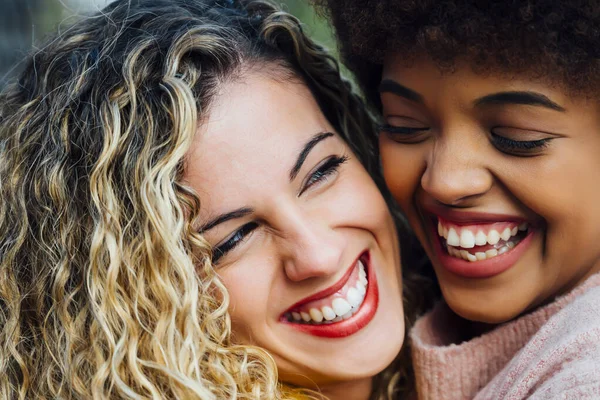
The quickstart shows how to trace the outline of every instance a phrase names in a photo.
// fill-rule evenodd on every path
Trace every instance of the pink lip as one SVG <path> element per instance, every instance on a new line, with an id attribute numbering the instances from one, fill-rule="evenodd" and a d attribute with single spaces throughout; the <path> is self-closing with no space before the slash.
<path id="1" fill-rule="evenodd" d="M 484 224 L 494 222 L 516 222 L 514 223 L 531 222 L 522 217 L 517 217 L 512 215 L 466 211 L 461 211 L 441 206 L 427 205 L 423 209 L 428 213 L 458 225 Z"/>
<path id="2" fill-rule="evenodd" d="M 373 318 L 377 310 L 379 297 L 376 275 L 370 261 L 370 255 L 366 253 L 360 257 L 365 265 L 367 272 L 368 282 L 367 289 L 363 303 L 355 314 L 348 319 L 329 324 L 315 325 L 303 324 L 291 322 L 284 318 L 280 318 L 281 322 L 287 324 L 294 329 L 314 336 L 330 338 L 340 338 L 349 336 L 357 332 L 367 325 Z M 295 304 L 290 310 L 307 302 L 317 300 L 329 296 L 342 288 L 349 278 L 356 263 L 356 261 L 349 270 L 339 282 L 332 286 Z"/>
<path id="3" fill-rule="evenodd" d="M 466 278 L 489 278 L 500 274 L 511 268 L 520 258 L 529 247 L 536 232 L 530 224 L 529 233 L 516 245 L 514 249 L 490 259 L 472 262 L 451 256 L 443 247 L 437 231 L 437 227 L 432 221 L 430 229 L 434 239 L 433 244 L 435 253 L 441 264 L 445 269 L 454 274 Z M 442 217 L 458 225 L 463 221 L 462 225 L 479 223 L 502 222 L 508 221 L 513 222 L 526 222 L 521 218 L 509 217 L 501 215 L 493 214 L 470 213 L 469 218 L 465 217 L 461 222 L 447 217 L 448 213 Z"/>

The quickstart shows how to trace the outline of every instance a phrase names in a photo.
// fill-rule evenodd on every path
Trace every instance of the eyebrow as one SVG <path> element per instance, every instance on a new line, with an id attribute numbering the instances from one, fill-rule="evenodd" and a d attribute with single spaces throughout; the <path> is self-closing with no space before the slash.
<path id="1" fill-rule="evenodd" d="M 220 215 L 214 218 L 207 223 L 201 226 L 199 230 L 200 233 L 209 230 L 222 223 L 226 222 L 230 220 L 244 217 L 254 212 L 253 208 L 241 208 L 236 210 L 226 213 Z"/>
<path id="2" fill-rule="evenodd" d="M 391 93 L 415 102 L 424 103 L 422 95 L 411 89 L 402 85 L 397 82 L 390 79 L 384 79 L 380 84 L 378 89 L 380 93 Z"/>
<path id="3" fill-rule="evenodd" d="M 475 106 L 511 104 L 539 106 L 558 111 L 565 112 L 566 109 L 550 99 L 546 96 L 540 93 L 529 91 L 508 91 L 491 94 L 480 98 L 475 101 Z M 415 102 L 423 103 L 423 97 L 417 92 L 390 79 L 383 79 L 379 86 L 379 93 L 391 93 Z"/>
<path id="4" fill-rule="evenodd" d="M 311 150 L 320 142 L 335 135 L 331 132 L 321 132 L 312 137 L 304 146 L 299 154 L 297 159 L 294 165 L 291 169 L 289 175 L 290 182 L 294 180 L 298 174 L 302 166 Z"/>
<path id="5" fill-rule="evenodd" d="M 567 111 L 563 107 L 549 99 L 547 96 L 536 92 L 526 91 L 509 91 L 505 92 L 501 92 L 488 95 L 480 98 L 475 101 L 475 106 L 494 105 L 498 104 L 503 105 L 510 104 L 538 106 L 562 112 Z"/>
<path id="6" fill-rule="evenodd" d="M 321 132 L 312 137 L 303 147 L 295 163 L 290 172 L 290 180 L 293 180 L 297 175 L 308 155 L 313 148 L 321 141 L 335 135 L 331 132 Z M 253 213 L 254 209 L 246 207 L 219 215 L 200 227 L 199 232 L 201 233 L 211 229 L 220 224 L 228 221 L 234 219 L 242 218 Z"/>

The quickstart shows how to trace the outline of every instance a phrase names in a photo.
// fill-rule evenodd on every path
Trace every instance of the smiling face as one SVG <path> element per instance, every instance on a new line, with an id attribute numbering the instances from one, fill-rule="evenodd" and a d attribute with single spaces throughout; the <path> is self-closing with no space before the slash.
<path id="1" fill-rule="evenodd" d="M 597 183 L 600 170 L 600 109 L 597 101 L 569 96 L 554 86 L 511 77 L 477 75 L 467 66 L 459 64 L 455 72 L 443 74 L 429 61 L 421 60 L 409 67 L 403 65 L 398 58 L 391 56 L 386 61 L 380 88 L 385 122 L 380 137 L 380 148 L 386 182 L 418 235 L 433 263 L 445 299 L 456 312 L 468 319 L 493 323 L 506 321 L 571 289 L 600 267 L 600 246 L 596 243 L 600 233 L 600 187 Z"/>
<path id="2" fill-rule="evenodd" d="M 383 198 L 369 175 L 347 145 L 335 132 L 304 85 L 294 81 L 276 80 L 249 72 L 237 81 L 225 84 L 210 109 L 209 117 L 204 120 L 187 159 L 185 178 L 198 193 L 201 201 L 201 223 L 204 236 L 214 247 L 216 268 L 229 293 L 234 339 L 237 343 L 259 345 L 275 357 L 281 380 L 303 386 L 318 384 L 324 392 L 349 382 L 367 382 L 393 360 L 401 348 L 404 328 L 401 295 L 400 258 L 394 222 Z"/>

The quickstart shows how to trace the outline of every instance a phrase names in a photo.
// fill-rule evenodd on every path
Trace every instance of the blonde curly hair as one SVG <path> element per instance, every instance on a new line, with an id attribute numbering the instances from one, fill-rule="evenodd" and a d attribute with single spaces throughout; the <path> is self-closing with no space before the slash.
<path id="1" fill-rule="evenodd" d="M 319 397 L 316 393 L 282 386 L 278 381 L 275 363 L 265 350 L 232 343 L 227 291 L 211 267 L 211 248 L 193 227 L 201 204 L 195 193 L 181 182 L 185 155 L 219 85 L 239 73 L 244 65 L 261 63 L 286 68 L 308 85 L 329 120 L 345 139 L 381 186 L 372 121 L 328 54 L 305 35 L 298 20 L 264 1 L 200 0 L 117 0 L 98 14 L 78 22 L 29 57 L 17 81 L 0 96 L 0 346 L 0 397 L 6 399 L 80 398 L 167 399 L 266 399 Z M 376 398 L 392 398 L 399 378 L 407 371 L 404 363 L 387 372 Z"/>

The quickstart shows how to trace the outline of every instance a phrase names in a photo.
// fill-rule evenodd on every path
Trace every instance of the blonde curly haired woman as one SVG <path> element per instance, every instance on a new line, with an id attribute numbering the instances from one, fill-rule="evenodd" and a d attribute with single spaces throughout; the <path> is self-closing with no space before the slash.
<path id="1" fill-rule="evenodd" d="M 333 399 L 397 398 L 411 375 L 401 350 L 404 337 L 399 242 L 394 220 L 376 182 L 381 182 L 371 134 L 373 124 L 328 54 L 304 35 L 298 20 L 262 1 L 162 0 L 116 1 L 97 15 L 75 24 L 29 58 L 17 82 L 0 97 L 0 233 L 0 398 L 251 399 L 326 397 Z"/>

